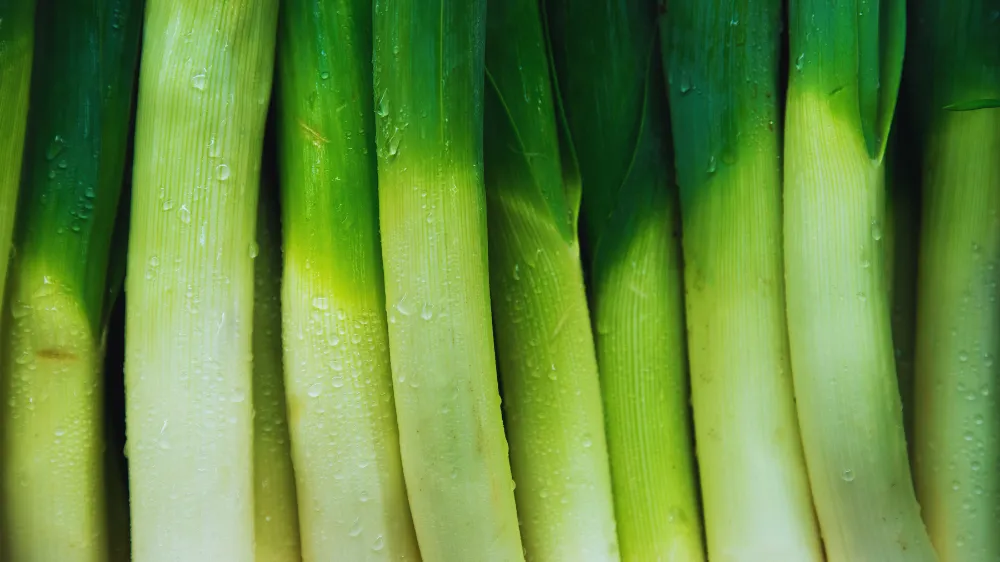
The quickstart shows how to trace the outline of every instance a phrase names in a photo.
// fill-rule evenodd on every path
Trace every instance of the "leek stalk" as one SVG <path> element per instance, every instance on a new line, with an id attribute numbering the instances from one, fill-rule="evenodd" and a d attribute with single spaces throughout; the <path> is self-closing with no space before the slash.
<path id="1" fill-rule="evenodd" d="M 778 115 L 781 0 L 681 0 L 671 3 L 664 30 L 671 112 L 682 215 L 688 344 L 698 460 L 709 556 L 713 560 L 823 560 L 798 426 L 788 353 L 781 243 L 781 169 Z"/>
<path id="2" fill-rule="evenodd" d="M 827 556 L 831 562 L 863 560 L 920 561 L 935 559 L 911 484 L 893 349 L 884 257 L 885 194 L 883 156 L 900 80 L 904 37 L 904 8 L 902 0 L 854 1 L 833 4 L 824 0 L 793 0 L 790 5 L 791 64 L 785 123 L 784 243 L 788 325 L 792 368 L 801 431 L 813 495 Z"/>
<path id="3" fill-rule="evenodd" d="M 263 562 L 297 562 L 302 560 L 295 478 L 291 456 L 284 381 L 282 342 L 281 276 L 282 272 L 281 227 L 277 191 L 272 164 L 269 158 L 263 165 L 257 220 L 257 255 L 254 259 L 253 368 L 254 444 L 254 526 L 256 546 L 256 560 Z"/>
<path id="4" fill-rule="evenodd" d="M 997 394 L 1000 390 L 1000 309 L 997 304 L 997 286 L 1000 280 L 1000 28 L 997 24 L 1000 4 L 997 0 L 944 1 L 922 0 L 910 2 L 914 24 L 910 73 L 922 148 L 924 197 L 919 261 L 915 387 L 914 469 L 917 494 L 932 541 L 942 562 L 975 562 L 1000 559 L 1000 535 L 996 531 L 1000 485 L 1000 445 L 995 434 L 1000 422 Z"/>
<path id="5" fill-rule="evenodd" d="M 103 399 L 104 335 L 111 303 L 106 287 L 113 232 L 123 180 L 143 4 L 137 0 L 108 0 L 86 3 L 64 0 L 40 2 L 25 167 L 15 243 L 4 344 L 3 469 L 5 554 L 13 561 L 67 560 L 103 562 L 108 559 L 105 483 L 105 437 Z"/>
<path id="6" fill-rule="evenodd" d="M 148 0 L 146 12 L 137 114 L 130 237 L 127 268 L 126 376 L 128 441 L 133 561 L 252 562 L 254 555 L 252 376 L 253 259 L 262 146 L 272 79 L 278 0 L 236 0 L 222 4 L 197 0 Z"/>
<path id="7" fill-rule="evenodd" d="M 374 8 L 374 95 L 377 126 L 379 205 L 395 403 L 399 425 L 402 462 L 415 529 L 423 558 L 435 561 L 523 561 L 506 440 L 502 424 L 490 311 L 483 153 L 483 116 L 485 0 L 376 0 Z"/>
<path id="8" fill-rule="evenodd" d="M 521 530 L 527 559 L 543 561 L 619 560 L 599 379 L 576 228 L 580 191 L 579 181 L 564 182 L 557 122 L 539 4 L 534 0 L 488 2 L 486 46 L 486 86 L 484 167 L 487 199 L 491 293 L 507 433 Z"/>
<path id="9" fill-rule="evenodd" d="M 25 139 L 34 44 L 35 0 L 3 0 L 0 4 L 0 18 L 4 23 L 0 28 L 0 304 L 5 303 L 4 294 L 14 226 Z"/>
<path id="10" fill-rule="evenodd" d="M 355 0 L 333 3 L 311 0 L 285 0 L 279 39 L 279 121 L 285 251 L 283 292 L 286 386 L 305 560 L 420 560 L 406 495 L 394 407 L 378 224 L 371 48 L 372 44 L 372 0 Z"/>
<path id="11" fill-rule="evenodd" d="M 683 289 L 677 193 L 672 187 L 673 177 L 658 45 L 656 15 L 652 3 L 603 0 L 553 0 L 547 12 L 558 87 L 569 129 L 569 143 L 578 159 L 582 184 L 583 237 L 587 244 L 586 266 L 590 271 L 592 308 L 621 557 L 627 561 L 704 559 L 701 519 L 698 507 L 686 366 Z"/>

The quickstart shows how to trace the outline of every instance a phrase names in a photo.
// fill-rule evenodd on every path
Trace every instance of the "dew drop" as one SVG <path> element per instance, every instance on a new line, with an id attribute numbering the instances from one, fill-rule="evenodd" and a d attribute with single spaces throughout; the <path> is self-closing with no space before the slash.
<path id="1" fill-rule="evenodd" d="M 308 396 L 315 398 L 320 396 L 322 392 L 322 387 L 320 383 L 315 383 L 309 387 L 308 392 Z"/>
<path id="2" fill-rule="evenodd" d="M 192 87 L 200 91 L 204 91 L 206 87 L 207 76 L 205 72 L 201 72 L 192 76 L 191 83 Z"/>
<path id="3" fill-rule="evenodd" d="M 874 220 L 871 223 L 871 236 L 873 240 L 878 241 L 882 239 L 883 235 L 881 224 L 878 221 Z"/>
<path id="4" fill-rule="evenodd" d="M 217 179 L 221 181 L 225 181 L 229 179 L 231 172 L 230 167 L 226 164 L 219 164 L 216 168 L 216 175 Z"/>
<path id="5" fill-rule="evenodd" d="M 841 476 L 845 482 L 853 482 L 855 478 L 855 475 L 852 469 L 844 470 Z"/>

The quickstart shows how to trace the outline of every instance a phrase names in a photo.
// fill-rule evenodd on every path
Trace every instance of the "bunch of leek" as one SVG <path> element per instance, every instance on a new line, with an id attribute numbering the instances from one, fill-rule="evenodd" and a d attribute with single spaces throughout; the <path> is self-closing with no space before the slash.
<path id="1" fill-rule="evenodd" d="M 109 306 L 107 283 L 113 233 L 123 179 L 143 6 L 140 0 L 108 0 L 86 3 L 65 0 L 40 2 L 25 168 L 16 235 L 3 354 L 3 481 L 5 550 L 10 559 L 29 562 L 47 560 L 104 561 L 108 559 L 105 489 L 103 397 L 103 345 Z"/>
<path id="2" fill-rule="evenodd" d="M 279 145 L 284 222 L 285 262 L 282 292 L 286 374 L 290 425 L 305 560 L 420 560 L 406 497 L 392 389 L 378 224 L 371 51 L 372 0 L 352 0 L 334 5 L 312 0 L 286 0 L 283 4 L 279 43 Z"/>
<path id="3" fill-rule="evenodd" d="M 683 225 L 688 341 L 696 437 L 709 557 L 713 560 L 823 560 L 798 428 L 788 354 L 781 243 L 781 168 L 778 106 L 781 0 L 752 1 L 680 0 L 671 4 L 664 32 L 672 120 Z"/>
<path id="4" fill-rule="evenodd" d="M 996 533 L 997 497 L 1000 492 L 1000 445 L 996 433 L 1000 420 L 996 394 L 1000 391 L 1000 309 L 997 304 L 997 287 L 1000 282 L 1000 54 L 1000 3 L 996 0 L 916 0 L 910 3 L 913 25 L 908 72 L 923 160 L 923 209 L 919 262 L 915 388 L 914 467 L 917 494 L 932 541 L 942 562 L 997 560 L 1000 555 L 1000 534 Z"/>
<path id="5" fill-rule="evenodd" d="M 793 0 L 790 4 L 790 69 L 785 128 L 784 238 L 788 328 L 797 408 L 812 491 L 828 559 L 834 562 L 853 560 L 934 560 L 934 554 L 924 527 L 911 482 L 896 376 L 884 260 L 885 198 L 883 156 L 900 80 L 904 38 L 904 8 L 902 0 L 861 1 Z"/>
<path id="6" fill-rule="evenodd" d="M 621 555 L 624 560 L 637 561 L 664 559 L 697 560 L 704 557 L 688 406 L 681 252 L 676 234 L 679 220 L 669 155 L 669 143 L 654 5 L 641 2 L 622 3 L 609 0 L 553 0 L 548 7 L 550 37 L 558 88 L 568 125 L 570 148 L 577 156 L 582 184 L 583 237 L 587 243 L 597 354 L 605 412 L 608 446 Z"/>
<path id="7" fill-rule="evenodd" d="M 374 8 L 374 95 L 377 126 L 379 205 L 395 403 L 399 426 L 401 456 L 412 517 L 423 558 L 434 561 L 523 560 L 507 447 L 502 424 L 490 311 L 483 155 L 483 116 L 485 0 L 376 0 Z"/>
<path id="8" fill-rule="evenodd" d="M 278 0 L 236 0 L 222 4 L 192 0 L 147 0 L 137 111 L 130 236 L 127 267 L 126 392 L 133 559 L 140 561 L 206 561 L 249 562 L 254 559 L 252 372 L 251 366 L 255 239 L 259 180 L 266 114 L 271 90 Z"/>
<path id="9" fill-rule="evenodd" d="M 539 7 L 536 0 L 488 2 L 486 52 L 485 161 L 491 293 L 512 471 L 517 484 L 515 494 L 526 556 L 529 560 L 619 560 L 598 372 L 577 236 L 580 187 L 572 158 L 566 158 L 567 173 L 563 170 L 549 65 Z"/>

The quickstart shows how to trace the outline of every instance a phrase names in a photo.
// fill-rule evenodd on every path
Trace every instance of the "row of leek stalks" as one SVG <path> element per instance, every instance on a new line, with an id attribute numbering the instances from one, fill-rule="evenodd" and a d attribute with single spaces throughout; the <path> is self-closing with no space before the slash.
<path id="1" fill-rule="evenodd" d="M 1000 0 L 788 0 L 630 0 L 70 0 L 0 0 L 0 248 L 0 278 L 6 278 L 0 352 L 1 550 L 8 561 L 561 561 L 994 561 L 1000 554 L 1000 408 L 997 403 L 1000 344 Z"/>

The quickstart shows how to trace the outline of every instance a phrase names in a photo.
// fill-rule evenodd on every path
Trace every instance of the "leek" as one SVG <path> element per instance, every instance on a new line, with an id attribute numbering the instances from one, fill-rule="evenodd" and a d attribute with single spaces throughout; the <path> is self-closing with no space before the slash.
<path id="1" fill-rule="evenodd" d="M 815 505 L 828 559 L 832 562 L 860 560 L 900 561 L 934 560 L 911 483 L 895 367 L 884 262 L 885 201 L 883 156 L 901 73 L 904 36 L 904 8 L 902 0 L 831 2 L 824 0 L 793 0 L 790 5 L 790 71 L 785 127 L 784 249 L 791 360 L 800 426 Z"/>
<path id="2" fill-rule="evenodd" d="M 485 172 L 489 234 L 490 282 L 499 363 L 517 506 L 527 560 L 619 560 L 599 381 L 576 227 L 580 191 L 578 181 L 564 184 L 554 101 L 539 6 L 535 0 L 488 2 L 486 45 L 487 77 L 485 115 Z"/>
<path id="3" fill-rule="evenodd" d="M 823 560 L 799 432 L 788 355 L 781 243 L 781 177 L 779 107 L 780 1 L 679 0 L 671 4 L 664 32 L 671 111 L 682 217 L 688 343 L 697 450 L 709 557 L 713 560 Z"/>
<path id="4" fill-rule="evenodd" d="M 1000 26 L 1000 3 L 996 0 L 918 0 L 911 3 L 914 24 L 910 70 L 923 155 L 923 228 L 920 240 L 915 387 L 914 469 L 917 492 L 932 541 L 942 562 L 974 562 L 1000 559 L 1000 535 L 996 531 L 1000 485 L 1000 448 L 995 431 L 1000 423 L 1000 408 L 997 403 L 1000 345 L 1000 311 L 996 303 L 1000 269 Z"/>
<path id="5" fill-rule="evenodd" d="M 103 396 L 104 334 L 111 302 L 106 286 L 114 226 L 123 179 L 142 12 L 141 0 L 117 0 L 83 3 L 67 0 L 40 2 L 25 167 L 11 279 L 3 358 L 4 387 L 3 430 L 5 551 L 10 560 L 27 561 L 67 560 L 105 562 L 109 548 L 106 519 Z"/>
<path id="6" fill-rule="evenodd" d="M 255 279 L 253 329 L 254 485 L 256 560 L 263 562 L 294 562 L 302 560 L 295 483 L 288 431 L 282 352 L 281 278 L 282 272 L 281 233 L 276 188 L 271 167 L 265 164 L 263 169 L 257 219 L 257 255 L 254 262 Z"/>
<path id="7" fill-rule="evenodd" d="M 704 558 L 701 520 L 698 505 L 688 403 L 680 243 L 675 233 L 680 226 L 669 156 L 669 141 L 656 34 L 656 19 L 652 4 L 603 0 L 555 0 L 548 6 L 552 51 L 572 148 L 578 159 L 582 184 L 583 237 L 587 243 L 598 363 L 600 374 L 617 524 L 622 558 L 627 561 L 671 560 L 699 560 Z"/>
<path id="8" fill-rule="evenodd" d="M 378 223 L 371 50 L 372 0 L 329 3 L 316 0 L 285 0 L 280 32 L 279 67 L 280 155 L 284 217 L 285 265 L 283 291 L 286 386 L 305 560 L 420 560 L 406 496 L 393 400 Z"/>
<path id="9" fill-rule="evenodd" d="M 374 96 L 377 120 L 379 206 L 395 402 L 399 425 L 402 462 L 414 524 L 423 558 L 433 561 L 523 561 L 507 446 L 503 430 L 491 325 L 483 157 L 483 116 L 485 0 L 376 0 L 374 8 Z"/>
<path id="10" fill-rule="evenodd" d="M 34 38 L 35 0 L 0 0 L 0 55 L 0 304 L 5 303 L 4 294 L 14 223 L 22 164 L 28 108 Z"/>
<path id="11" fill-rule="evenodd" d="M 145 21 L 136 128 L 131 221 L 127 276 L 126 368 L 127 418 L 133 559 L 137 562 L 172 561 L 251 562 L 254 558 L 251 328 L 253 307 L 255 228 L 262 145 L 271 86 L 278 0 L 236 0 L 220 3 L 191 0 L 148 0 Z"/>
<path id="12" fill-rule="evenodd" d="M 916 339 L 916 300 L 920 221 L 919 165 L 914 165 L 914 152 L 909 144 L 910 132 L 900 133 L 900 129 L 906 129 L 906 120 L 898 119 L 891 134 L 886 154 L 886 216 L 884 233 L 885 263 L 891 315 L 892 337 L 896 362 L 897 379 L 903 411 L 904 429 L 907 440 L 907 446 L 912 463 L 914 406 L 913 399 L 914 362 Z"/>

